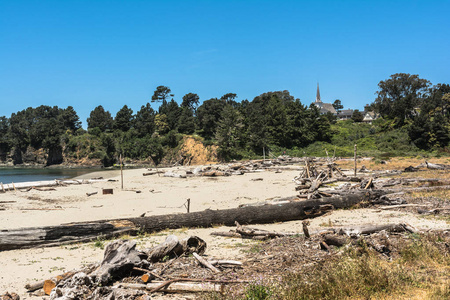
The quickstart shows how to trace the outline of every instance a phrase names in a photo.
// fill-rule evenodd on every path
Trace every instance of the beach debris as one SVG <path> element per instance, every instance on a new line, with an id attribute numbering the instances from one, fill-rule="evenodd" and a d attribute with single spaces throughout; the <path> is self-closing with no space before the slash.
<path id="1" fill-rule="evenodd" d="M 227 232 L 213 232 L 210 234 L 216 236 L 233 237 L 237 237 L 245 239 L 265 240 L 279 237 L 292 236 L 298 236 L 300 233 L 288 232 L 277 232 L 245 226 L 240 225 L 238 222 L 235 222 L 236 226 L 236 230 L 231 230 Z"/>
<path id="2" fill-rule="evenodd" d="M 162 176 L 166 177 L 181 178 L 187 178 L 186 171 L 184 171 L 181 173 L 170 171 L 168 171 Z"/>
<path id="3" fill-rule="evenodd" d="M 102 189 L 102 194 L 105 195 L 109 194 L 113 194 L 113 189 L 109 188 L 105 189 Z"/>
<path id="4" fill-rule="evenodd" d="M 85 194 L 89 197 L 93 195 L 98 194 L 98 192 L 89 192 L 91 193 L 87 193 Z"/>
<path id="5" fill-rule="evenodd" d="M 95 270 L 99 265 L 96 263 L 87 266 L 81 269 L 68 272 L 62 274 L 52 278 L 45 280 L 33 283 L 29 283 L 25 285 L 25 290 L 26 288 L 27 292 L 32 292 L 36 291 L 40 289 L 44 289 L 44 293 L 48 295 L 50 294 L 51 288 L 49 292 L 48 287 L 52 285 L 56 286 L 61 280 L 65 280 L 70 278 L 76 274 L 81 272 L 89 274 Z M 46 286 L 46 288 L 43 287 Z"/>
<path id="6" fill-rule="evenodd" d="M 221 271 L 215 267 L 210 263 L 195 252 L 192 253 L 192 254 L 195 259 L 202 265 L 208 268 L 214 272 L 215 273 L 220 273 Z"/>
<path id="7" fill-rule="evenodd" d="M 440 164 L 428 163 L 430 162 L 425 161 L 426 166 L 428 169 L 439 170 L 446 170 L 450 169 L 450 165 Z"/>
<path id="8" fill-rule="evenodd" d="M 202 255 L 206 248 L 206 244 L 201 238 L 193 236 L 180 240 L 172 235 L 167 237 L 165 241 L 156 247 L 144 250 L 136 250 L 136 241 L 124 240 L 114 240 L 106 246 L 102 262 L 74 272 L 69 272 L 51 279 L 26 286 L 28 293 L 42 289 L 46 295 L 50 295 L 50 300 L 61 299 L 114 299 L 118 297 L 136 299 L 141 296 L 158 292 L 168 293 L 205 292 L 222 292 L 225 284 L 246 283 L 249 281 L 224 279 L 210 279 L 211 275 L 205 274 L 200 278 L 169 278 L 162 275 L 165 269 L 182 257 L 187 261 L 183 265 L 185 269 L 187 262 L 190 268 L 199 269 L 195 262 L 199 262 L 201 266 L 206 266 L 214 275 L 222 272 L 219 268 L 225 267 L 230 268 L 242 268 L 242 262 L 230 260 L 219 260 L 207 261 Z M 192 254 L 191 258 L 186 254 Z"/>
<path id="9" fill-rule="evenodd" d="M 338 259 L 340 247 L 353 248 L 357 251 L 366 251 L 371 248 L 382 257 L 388 258 L 395 254 L 397 246 L 410 239 L 410 234 L 424 234 L 406 223 L 382 224 L 362 226 L 332 227 L 306 234 L 286 234 L 274 236 L 266 242 L 258 243 L 257 251 L 245 252 L 244 262 L 233 260 L 208 259 L 204 254 L 206 246 L 198 236 L 180 240 L 174 235 L 167 236 L 164 242 L 152 248 L 141 250 L 136 250 L 136 241 L 124 240 L 115 240 L 106 246 L 103 261 L 99 264 L 90 266 L 90 269 L 82 269 L 78 272 L 70 272 L 69 276 L 62 275 L 45 281 L 52 290 L 46 290 L 46 294 L 50 294 L 50 299 L 117 299 L 149 299 L 153 293 L 173 293 L 224 292 L 225 286 L 233 284 L 245 285 L 253 281 L 256 274 L 267 272 L 272 276 L 286 274 L 286 272 L 301 272 L 317 264 L 321 264 L 333 255 Z M 266 235 L 269 231 L 245 227 L 237 223 L 237 230 L 244 236 L 251 232 L 264 231 Z M 440 235 L 442 239 L 448 240 L 448 235 Z M 187 246 L 184 252 L 176 252 Z M 232 274 L 225 269 L 232 268 Z M 199 248 L 199 240 L 203 246 Z M 309 225 L 304 223 L 304 227 Z"/>
<path id="10" fill-rule="evenodd" d="M 0 300 L 20 300 L 20 298 L 18 294 L 14 292 L 11 293 L 7 292 L 6 293 L 0 296 Z"/>
<path id="11" fill-rule="evenodd" d="M 162 171 L 150 170 L 148 171 L 150 172 L 146 172 L 141 175 L 146 176 L 148 176 L 157 174 L 161 174 L 163 173 Z"/>

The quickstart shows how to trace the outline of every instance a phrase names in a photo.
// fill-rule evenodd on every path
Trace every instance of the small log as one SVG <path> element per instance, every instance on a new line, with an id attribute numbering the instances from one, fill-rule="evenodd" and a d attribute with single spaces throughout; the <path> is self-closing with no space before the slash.
<path id="1" fill-rule="evenodd" d="M 143 176 L 148 176 L 158 174 L 158 172 L 156 171 L 151 171 L 149 172 L 143 173 Z"/>
<path id="2" fill-rule="evenodd" d="M 337 247 L 341 247 L 351 242 L 351 239 L 346 236 L 339 236 L 330 234 L 327 234 L 323 235 L 323 241 L 328 245 L 336 246 Z"/>
<path id="3" fill-rule="evenodd" d="M 379 207 L 379 209 L 384 210 L 388 210 L 400 208 L 413 207 L 426 207 L 430 205 L 425 204 L 421 205 L 417 204 L 401 204 L 399 205 L 395 205 Z"/>
<path id="4" fill-rule="evenodd" d="M 156 277 L 148 273 L 144 273 L 146 274 L 142 275 L 140 279 L 145 283 L 147 283 L 151 281 L 151 280 L 155 278 Z"/>
<path id="5" fill-rule="evenodd" d="M 210 171 L 201 173 L 201 176 L 211 177 L 222 176 L 227 176 L 231 175 L 229 173 L 216 170 L 212 171 Z"/>
<path id="6" fill-rule="evenodd" d="M 309 189 L 311 186 L 312 185 L 305 184 L 303 185 L 299 185 L 295 187 L 296 192 L 297 191 L 305 189 Z"/>
<path id="7" fill-rule="evenodd" d="M 90 192 L 92 193 L 87 193 L 85 194 L 89 197 L 93 195 L 98 194 L 98 192 Z"/>
<path id="8" fill-rule="evenodd" d="M 149 274 L 153 276 L 162 280 L 166 280 L 166 279 L 151 271 L 151 270 L 135 267 L 133 267 L 134 272 L 135 271 L 139 271 L 144 273 Z"/>
<path id="9" fill-rule="evenodd" d="M 46 188 L 32 187 L 34 189 L 40 191 L 56 191 L 56 189 L 54 188 Z"/>
<path id="10" fill-rule="evenodd" d="M 320 179 L 314 179 L 313 181 L 312 179 L 311 186 L 308 190 L 309 193 L 312 193 L 318 189 L 322 183 L 322 180 Z"/>
<path id="11" fill-rule="evenodd" d="M 445 170 L 450 169 L 450 165 L 438 164 L 436 164 L 430 163 L 426 161 L 425 163 L 428 169 L 437 170 Z"/>
<path id="12" fill-rule="evenodd" d="M 323 191 L 319 191 L 317 192 L 321 195 L 319 196 L 326 197 L 332 197 L 333 195 L 329 193 L 327 193 Z"/>
<path id="13" fill-rule="evenodd" d="M 144 251 L 148 253 L 148 260 L 151 262 L 157 262 L 161 260 L 163 258 L 167 256 L 174 255 L 175 253 L 179 253 L 179 255 L 182 251 L 182 247 L 180 246 L 178 238 L 174 235 L 171 235 L 167 236 L 165 241 L 157 246 L 152 248 Z"/>
<path id="14" fill-rule="evenodd" d="M 329 252 L 332 252 L 331 248 L 328 246 L 326 242 L 322 241 L 321 243 L 320 241 L 320 245 L 321 249 L 326 250 Z"/>
<path id="15" fill-rule="evenodd" d="M 238 267 L 242 266 L 242 262 L 238 261 L 230 260 L 209 260 L 208 262 L 212 265 L 229 266 L 238 266 Z"/>
<path id="16" fill-rule="evenodd" d="M 333 170 L 337 172 L 343 177 L 347 177 L 347 175 L 342 172 L 338 167 L 334 167 Z"/>
<path id="17" fill-rule="evenodd" d="M 357 177 L 340 177 L 336 179 L 339 181 L 348 182 L 361 182 L 361 178 Z"/>
<path id="18" fill-rule="evenodd" d="M 192 253 L 195 259 L 196 258 L 199 262 L 199 263 L 213 271 L 215 273 L 220 273 L 221 271 L 215 267 L 210 263 L 203 258 L 195 252 Z"/>
<path id="19" fill-rule="evenodd" d="M 373 178 L 370 178 L 368 182 L 364 188 L 365 189 L 367 190 L 368 188 L 373 186 Z"/>
<path id="20" fill-rule="evenodd" d="M 217 283 L 207 283 L 209 282 L 196 283 L 176 282 L 171 280 L 167 283 L 165 282 L 161 283 L 157 282 L 144 284 L 126 283 L 120 283 L 112 288 L 135 289 L 148 291 L 151 293 L 159 292 L 168 293 L 188 293 L 211 292 L 223 292 L 223 284 Z"/>
<path id="21" fill-rule="evenodd" d="M 288 233 L 274 232 L 245 226 L 241 226 L 237 221 L 235 223 L 237 227 L 236 229 L 236 233 L 240 234 L 242 238 L 247 238 L 249 237 L 259 239 L 264 239 L 278 237 L 291 236 L 299 234 L 297 233 Z"/>
<path id="22" fill-rule="evenodd" d="M 49 279 L 44 281 L 43 290 L 45 294 L 46 295 L 50 295 L 51 291 L 56 287 L 57 283 L 55 280 Z"/>
<path id="23" fill-rule="evenodd" d="M 302 226 L 305 237 L 309 239 L 310 237 L 309 231 L 307 226 L 311 223 L 308 221 L 302 221 Z"/>
<path id="24" fill-rule="evenodd" d="M 418 211 L 419 214 L 437 214 L 441 212 L 442 211 L 448 211 L 446 210 L 450 211 L 450 207 L 443 207 L 441 208 L 436 208 L 426 211 L 428 210 L 424 210 L 420 209 Z"/>
<path id="25" fill-rule="evenodd" d="M 367 235 L 382 231 L 384 230 L 390 232 L 406 232 L 415 233 L 419 231 L 408 224 L 383 224 L 381 225 L 371 225 L 363 226 L 352 228 L 341 228 L 336 230 L 338 234 L 351 236 L 352 235 Z"/>
<path id="26" fill-rule="evenodd" d="M 242 235 L 238 233 L 233 231 L 228 231 L 230 232 L 211 232 L 210 235 L 217 236 L 230 237 L 241 238 L 242 236 Z"/>
<path id="27" fill-rule="evenodd" d="M 113 189 L 103 189 L 102 192 L 103 195 L 112 194 L 113 194 Z"/>

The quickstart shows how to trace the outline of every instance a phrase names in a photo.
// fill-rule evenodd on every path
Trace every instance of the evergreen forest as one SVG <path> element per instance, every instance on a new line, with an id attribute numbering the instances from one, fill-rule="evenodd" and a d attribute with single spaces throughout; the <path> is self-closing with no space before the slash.
<path id="1" fill-rule="evenodd" d="M 168 86 L 158 86 L 145 105 L 135 112 L 125 104 L 120 110 L 112 114 L 102 106 L 95 107 L 87 120 L 87 130 L 83 129 L 79 118 L 73 107 L 62 108 L 43 105 L 34 108 L 30 107 L 12 114 L 0 117 L 0 159 L 3 163 L 9 161 L 18 164 L 25 163 L 30 152 L 37 151 L 45 154 L 45 165 L 55 165 L 70 160 L 80 164 L 86 160 L 98 160 L 104 167 L 117 164 L 120 156 L 131 161 L 144 161 L 156 164 L 174 162 L 170 158 L 177 149 L 185 136 L 191 136 L 205 145 L 214 147 L 218 161 L 261 157 L 263 152 L 275 155 L 286 154 L 299 156 L 310 155 L 322 156 L 326 155 L 349 156 L 353 154 L 353 146 L 357 143 L 359 154 L 379 157 L 400 156 L 423 156 L 448 154 L 450 138 L 450 85 L 441 83 L 433 85 L 427 80 L 415 75 L 399 73 L 379 82 L 373 101 L 367 109 L 379 117 L 370 124 L 362 122 L 364 114 L 356 109 L 350 120 L 338 121 L 336 116 L 330 113 L 322 114 L 314 104 L 307 106 L 286 91 L 265 92 L 251 100 L 237 101 L 237 94 L 229 93 L 219 97 L 201 101 L 199 95 L 191 92 L 177 99 Z M 341 100 L 335 100 L 336 109 L 342 109 Z M 154 110 L 150 102 L 158 104 L 158 109 Z"/>

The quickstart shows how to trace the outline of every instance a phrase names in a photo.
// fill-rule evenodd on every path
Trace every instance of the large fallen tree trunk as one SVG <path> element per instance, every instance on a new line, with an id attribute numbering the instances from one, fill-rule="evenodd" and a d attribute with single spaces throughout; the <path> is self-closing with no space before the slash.
<path id="1" fill-rule="evenodd" d="M 151 232 L 184 227 L 209 227 L 216 225 L 234 226 L 235 222 L 242 224 L 259 224 L 298 220 L 317 217 L 329 211 L 331 204 L 335 209 L 351 207 L 361 202 L 371 202 L 382 195 L 383 191 L 365 191 L 346 195 L 286 203 L 278 205 L 252 206 L 221 210 L 210 210 L 181 214 L 174 214 L 111 220 L 105 220 L 82 223 L 76 223 L 36 228 L 13 229 L 0 231 L 0 251 L 41 246 L 55 246 L 65 243 L 87 241 L 94 239 L 98 236 L 112 234 L 125 231 L 129 233 L 133 230 L 138 228 L 142 231 Z"/>

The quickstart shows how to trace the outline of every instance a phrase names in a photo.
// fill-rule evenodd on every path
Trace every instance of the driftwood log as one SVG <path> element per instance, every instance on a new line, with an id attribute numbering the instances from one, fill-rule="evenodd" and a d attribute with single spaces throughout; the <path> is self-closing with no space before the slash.
<path id="1" fill-rule="evenodd" d="M 43 245 L 50 246 L 55 246 L 64 244 L 67 242 L 85 242 L 93 240 L 100 236 L 111 237 L 116 233 L 124 233 L 136 230 L 129 227 L 117 227 L 111 223 L 103 222 L 94 222 L 92 223 L 87 223 L 68 225 L 38 227 L 17 229 L 3 230 L 0 231 L 0 251 L 6 250 L 19 249 L 38 247 Z"/>
<path id="2" fill-rule="evenodd" d="M 169 235 L 164 242 L 152 248 L 144 250 L 148 255 L 148 261 L 153 262 L 157 262 L 166 256 L 173 257 L 179 256 L 183 254 L 189 254 L 195 252 L 202 254 L 206 251 L 206 242 L 200 238 L 195 236 L 191 236 L 180 241 L 175 235 Z"/>
<path id="3" fill-rule="evenodd" d="M 330 205 L 337 209 L 351 207 L 363 201 L 370 202 L 382 195 L 384 191 L 364 191 L 346 195 L 286 203 L 278 205 L 270 205 L 255 207 L 251 206 L 224 210 L 209 210 L 180 214 L 174 214 L 111 220 L 104 220 L 85 223 L 75 223 L 56 226 L 16 229 L 9 229 L 0 231 L 0 251 L 15 249 L 28 248 L 39 246 L 54 246 L 72 242 L 83 242 L 90 241 L 101 235 L 112 235 L 122 232 L 131 233 L 139 228 L 141 231 L 150 232 L 187 227 L 210 227 L 214 225 L 220 225 L 233 226 L 236 221 L 242 224 L 261 224 L 297 220 L 318 217 L 329 211 Z"/>

